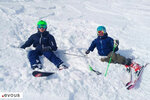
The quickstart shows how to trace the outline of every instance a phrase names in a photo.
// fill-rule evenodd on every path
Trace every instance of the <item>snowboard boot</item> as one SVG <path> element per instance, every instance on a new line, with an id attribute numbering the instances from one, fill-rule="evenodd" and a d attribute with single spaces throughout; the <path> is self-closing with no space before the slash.
<path id="1" fill-rule="evenodd" d="M 126 70 L 129 74 L 131 70 L 132 62 L 130 61 L 133 61 L 129 58 L 128 58 L 125 63 Z"/>
<path id="2" fill-rule="evenodd" d="M 140 74 L 142 66 L 141 66 L 138 64 L 134 62 L 133 64 L 135 64 L 131 67 L 135 70 L 135 77 L 138 77 Z"/>
<path id="3" fill-rule="evenodd" d="M 129 72 L 131 71 L 131 68 L 133 68 L 135 72 L 134 71 L 135 77 L 138 77 L 140 73 L 140 71 L 142 67 L 143 66 L 141 66 L 138 64 L 134 62 L 133 61 L 130 65 L 126 65 L 124 66 L 128 69 L 126 69 L 128 73 Z"/>
<path id="4" fill-rule="evenodd" d="M 131 70 L 130 66 L 128 67 L 126 67 L 126 70 L 129 74 Z"/>
<path id="5" fill-rule="evenodd" d="M 40 64 L 34 64 L 30 67 L 34 70 L 37 68 L 42 69 L 42 65 Z"/>
<path id="6" fill-rule="evenodd" d="M 57 69 L 61 70 L 69 68 L 65 65 L 63 64 L 62 64 L 58 66 L 60 67 Z"/>
<path id="7" fill-rule="evenodd" d="M 138 71 L 143 67 L 138 64 L 134 62 L 133 61 L 133 66 L 132 67 L 135 71 L 136 72 Z"/>

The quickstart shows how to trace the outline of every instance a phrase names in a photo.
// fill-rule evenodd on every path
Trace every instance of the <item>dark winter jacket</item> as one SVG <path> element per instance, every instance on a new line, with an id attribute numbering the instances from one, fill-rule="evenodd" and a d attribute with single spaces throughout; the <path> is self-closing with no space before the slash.
<path id="1" fill-rule="evenodd" d="M 114 44 L 114 40 L 110 37 L 109 38 L 107 33 L 103 36 L 99 36 L 93 41 L 92 42 L 88 50 L 89 51 L 93 51 L 95 48 L 96 47 L 98 51 L 98 54 L 101 56 L 106 56 L 112 51 L 113 51 Z M 115 50 L 115 52 L 118 51 L 118 45 Z"/>
<path id="2" fill-rule="evenodd" d="M 38 32 L 30 36 L 27 41 L 26 41 L 24 45 L 23 45 L 20 47 L 25 49 L 27 47 L 31 46 L 33 43 L 33 47 L 35 47 L 37 51 L 43 52 L 44 48 L 48 48 L 52 51 L 56 51 L 57 49 L 57 45 L 53 36 L 51 34 L 50 35 L 48 31 L 46 31 L 42 33 L 38 31 Z"/>

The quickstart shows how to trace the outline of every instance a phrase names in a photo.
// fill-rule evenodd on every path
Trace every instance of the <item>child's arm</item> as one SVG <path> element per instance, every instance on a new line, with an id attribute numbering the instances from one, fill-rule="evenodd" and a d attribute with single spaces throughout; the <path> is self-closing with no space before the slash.
<path id="1" fill-rule="evenodd" d="M 33 43 L 33 36 L 30 36 L 28 40 L 26 41 L 24 45 L 21 46 L 21 48 L 25 49 L 27 47 L 31 46 Z"/>
<path id="2" fill-rule="evenodd" d="M 118 49 L 119 41 L 120 40 L 115 40 L 111 38 L 110 39 L 112 51 L 115 45 L 116 48 L 115 49 L 115 52 L 118 51 L 119 47 Z"/>
<path id="3" fill-rule="evenodd" d="M 91 44 L 89 48 L 85 53 L 85 54 L 89 54 L 91 52 L 89 51 L 93 51 L 95 48 L 96 46 L 95 39 Z"/>

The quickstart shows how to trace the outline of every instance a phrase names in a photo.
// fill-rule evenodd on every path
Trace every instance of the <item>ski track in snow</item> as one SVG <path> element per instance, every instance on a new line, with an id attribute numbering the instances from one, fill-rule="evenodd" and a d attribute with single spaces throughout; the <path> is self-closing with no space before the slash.
<path id="1" fill-rule="evenodd" d="M 120 47 L 119 53 L 127 57 L 134 58 L 137 63 L 144 64 L 150 61 L 150 49 L 148 40 L 150 36 L 148 32 L 150 31 L 149 25 L 150 15 L 150 2 L 147 0 L 127 0 L 123 1 L 115 0 L 92 0 L 94 1 L 86 0 L 14 0 L 0 0 L 0 35 L 1 33 L 0 40 L 1 40 L 0 47 L 0 92 L 23 92 L 23 100 L 85 100 L 148 100 L 150 96 L 149 66 L 146 67 L 140 80 L 137 86 L 133 89 L 129 91 L 125 88 L 124 84 L 127 78 L 125 75 L 129 75 L 125 71 L 124 66 L 117 64 L 111 64 L 108 73 L 107 77 L 103 77 L 108 63 L 101 62 L 96 50 L 88 55 L 89 58 L 71 56 L 63 53 L 63 52 L 80 55 L 84 55 L 84 53 L 87 49 L 94 38 L 96 38 L 96 30 L 97 26 L 102 25 L 106 26 L 108 34 L 115 39 L 119 39 L 120 43 L 119 47 Z M 57 73 L 52 76 L 45 78 L 34 78 L 31 74 L 32 72 L 27 56 L 28 51 L 32 49 L 32 47 L 25 50 L 19 48 L 27 39 L 31 35 L 37 31 L 36 26 L 37 21 L 41 19 L 47 21 L 48 25 L 48 30 L 55 38 L 59 49 L 55 52 L 70 68 L 67 70 L 58 71 L 55 66 L 42 56 L 41 58 L 43 63 L 44 67 L 41 71 L 53 71 Z M 102 75 L 98 76 L 94 73 L 89 71 L 88 66 L 91 65 L 95 69 L 103 73 Z"/>

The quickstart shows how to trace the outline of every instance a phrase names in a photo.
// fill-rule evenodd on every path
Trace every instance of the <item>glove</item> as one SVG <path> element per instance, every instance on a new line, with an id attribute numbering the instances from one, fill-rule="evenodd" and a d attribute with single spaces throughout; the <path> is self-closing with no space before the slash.
<path id="1" fill-rule="evenodd" d="M 116 48 L 119 44 L 119 40 L 114 40 L 114 45 Z"/>
<path id="2" fill-rule="evenodd" d="M 22 46 L 21 48 L 24 49 L 26 48 Z"/>
<path id="3" fill-rule="evenodd" d="M 25 49 L 26 48 L 25 45 L 23 45 L 19 48 Z"/>
<path id="4" fill-rule="evenodd" d="M 90 52 L 88 49 L 85 53 L 85 54 L 89 54 Z"/>

